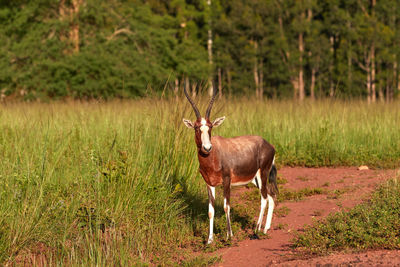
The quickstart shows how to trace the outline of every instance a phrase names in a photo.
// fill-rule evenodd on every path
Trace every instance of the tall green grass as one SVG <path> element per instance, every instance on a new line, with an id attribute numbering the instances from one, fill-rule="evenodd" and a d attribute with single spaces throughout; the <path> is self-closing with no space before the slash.
<path id="1" fill-rule="evenodd" d="M 207 196 L 204 183 L 199 175 L 193 132 L 183 125 L 182 118 L 194 119 L 193 111 L 186 100 L 145 99 L 143 100 L 102 103 L 54 103 L 48 104 L 32 103 L 7 104 L 0 107 L 0 153 L 2 161 L 0 165 L 0 264 L 43 262 L 53 265 L 129 265 L 146 263 L 159 264 L 185 263 L 213 260 L 206 258 L 192 258 L 189 247 L 204 242 L 201 233 L 207 234 Z M 227 115 L 227 120 L 212 133 L 228 137 L 246 134 L 260 135 L 276 146 L 278 165 L 330 166 L 366 164 L 376 168 L 397 167 L 400 159 L 400 118 L 399 103 L 368 105 L 361 102 L 309 102 L 271 101 L 261 102 L 245 99 L 223 100 L 215 102 L 212 117 Z M 198 104 L 204 112 L 208 98 Z"/>

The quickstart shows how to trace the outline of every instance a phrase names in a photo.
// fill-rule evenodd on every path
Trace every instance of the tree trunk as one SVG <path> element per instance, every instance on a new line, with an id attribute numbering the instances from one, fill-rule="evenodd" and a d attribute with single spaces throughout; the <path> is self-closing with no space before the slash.
<path id="1" fill-rule="evenodd" d="M 69 24 L 68 41 L 72 48 L 72 53 L 78 53 L 80 49 L 80 37 L 79 32 L 80 28 L 79 19 L 79 12 L 84 0 L 71 0 L 71 7 L 67 7 L 66 0 L 61 0 L 59 5 L 59 9 L 60 19 L 62 20 L 69 19 Z M 60 39 L 65 41 L 66 37 L 65 34 L 61 33 Z M 67 54 L 71 51 L 66 51 Z"/>
<path id="2" fill-rule="evenodd" d="M 187 92 L 189 92 L 190 87 L 190 83 L 189 78 L 187 75 L 184 79 L 185 79 L 185 81 L 184 85 Z"/>
<path id="3" fill-rule="evenodd" d="M 228 90 L 229 98 L 230 98 L 232 93 L 231 82 L 232 81 L 230 69 L 228 68 L 226 71 L 228 86 Z"/>
<path id="4" fill-rule="evenodd" d="M 376 75 L 375 57 L 375 48 L 374 44 L 372 44 L 371 49 L 371 57 L 370 55 L 371 60 L 370 64 L 372 65 L 370 66 L 371 72 L 371 102 L 375 103 L 376 101 L 376 81 L 375 83 Z"/>
<path id="5" fill-rule="evenodd" d="M 396 87 L 397 74 L 398 64 L 396 59 L 396 55 L 394 55 L 393 66 L 393 71 L 392 84 L 391 89 L 389 93 L 386 97 L 387 97 L 387 102 L 393 100 L 393 94 Z"/>
<path id="6" fill-rule="evenodd" d="M 73 52 L 75 53 L 79 52 L 79 45 L 80 41 L 79 28 L 80 30 L 79 21 L 79 14 L 80 8 L 83 2 L 83 0 L 72 0 L 72 16 L 71 14 L 72 23 L 70 33 L 70 38 L 73 45 Z"/>
<path id="7" fill-rule="evenodd" d="M 263 61 L 261 58 L 260 62 L 259 71 L 259 96 L 261 100 L 263 97 L 263 90 L 264 92 L 263 85 Z"/>
<path id="8" fill-rule="evenodd" d="M 254 76 L 255 86 L 256 97 L 258 100 L 259 96 L 259 81 L 258 70 L 257 53 L 257 48 L 258 46 L 257 41 L 254 41 L 254 51 L 255 49 L 254 65 L 253 72 Z"/>
<path id="9" fill-rule="evenodd" d="M 177 78 L 175 78 L 175 83 L 174 92 L 176 100 L 178 100 L 179 83 L 179 79 Z"/>
<path id="10" fill-rule="evenodd" d="M 197 86 L 197 83 L 193 82 L 191 88 L 192 86 L 192 97 L 193 99 L 196 98 L 197 94 L 196 90 Z"/>
<path id="11" fill-rule="evenodd" d="M 316 71 L 315 67 L 312 67 L 311 74 L 311 79 L 310 92 L 310 96 L 313 101 L 315 98 L 315 91 L 314 93 L 315 88 L 315 84 L 316 80 L 315 75 L 316 77 Z"/>
<path id="12" fill-rule="evenodd" d="M 386 95 L 386 102 L 389 103 L 390 101 L 390 86 L 391 88 L 390 84 L 391 84 L 389 80 L 389 78 L 387 78 L 386 83 L 386 93 L 385 91 Z"/>
<path id="13" fill-rule="evenodd" d="M 300 33 L 298 37 L 299 45 L 299 77 L 298 79 L 299 83 L 298 87 L 299 95 L 299 100 L 302 101 L 304 100 L 305 96 L 304 84 L 303 69 L 303 60 L 304 46 L 303 33 Z"/>
<path id="14" fill-rule="evenodd" d="M 223 98 L 222 97 L 222 71 L 220 67 L 218 69 L 218 83 L 219 99 Z"/>
<path id="15" fill-rule="evenodd" d="M 331 58 L 332 62 L 329 66 L 330 79 L 329 96 L 332 97 L 334 96 L 334 90 L 333 73 L 334 55 L 334 37 L 332 36 L 330 36 L 330 40 L 331 48 L 330 46 Z"/>
<path id="16" fill-rule="evenodd" d="M 351 42 L 349 42 L 349 46 L 347 52 L 347 62 L 348 66 L 347 73 L 347 90 L 351 90 L 349 89 L 352 88 L 353 81 L 352 78 L 352 46 Z M 350 21 L 348 21 L 347 25 L 348 29 L 350 29 L 351 25 Z"/>
<path id="17" fill-rule="evenodd" d="M 371 79 L 370 62 L 370 53 L 367 57 L 366 65 L 367 79 L 367 99 L 368 103 L 371 103 Z"/>
<path id="18" fill-rule="evenodd" d="M 212 24 L 211 17 L 211 0 L 207 0 L 207 3 L 209 11 L 209 16 L 208 27 L 209 25 L 208 32 L 208 43 L 207 41 L 208 56 L 210 68 L 211 73 L 210 73 L 208 81 L 209 87 L 209 95 L 212 96 L 214 91 L 212 80 L 212 68 L 213 64 L 212 53 L 212 43 L 213 45 L 212 36 L 212 27 L 211 22 Z"/>

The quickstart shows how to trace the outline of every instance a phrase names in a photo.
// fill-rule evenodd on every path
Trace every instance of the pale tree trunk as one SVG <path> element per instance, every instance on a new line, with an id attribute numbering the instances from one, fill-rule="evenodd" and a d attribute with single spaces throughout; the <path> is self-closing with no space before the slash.
<path id="1" fill-rule="evenodd" d="M 372 44 L 371 49 L 371 54 L 370 56 L 371 60 L 370 64 L 371 64 L 370 68 L 371 72 L 371 102 L 375 103 L 376 101 L 376 81 L 375 83 L 376 75 L 375 57 L 375 48 L 374 44 Z"/>
<path id="2" fill-rule="evenodd" d="M 311 74 L 311 79 L 310 92 L 310 96 L 313 101 L 315 98 L 315 91 L 314 93 L 315 88 L 315 84 L 316 80 L 315 75 L 316 77 L 316 68 L 314 67 L 312 67 Z"/>
<path id="3" fill-rule="evenodd" d="M 398 64 L 396 59 L 396 55 L 394 55 L 393 66 L 393 73 L 392 82 L 391 91 L 390 89 L 389 94 L 386 95 L 387 102 L 391 101 L 393 98 L 393 94 L 396 87 L 396 83 L 397 75 Z"/>
<path id="4" fill-rule="evenodd" d="M 290 79 L 291 82 L 294 90 L 294 99 L 297 100 L 298 95 L 299 85 L 298 76 L 292 76 Z"/>
<path id="5" fill-rule="evenodd" d="M 371 59 L 371 63 L 370 61 L 371 67 L 370 65 L 371 71 L 371 100 L 373 103 L 376 102 L 376 81 L 375 83 L 376 75 L 375 56 L 375 46 L 374 41 L 372 41 L 370 53 L 371 53 L 370 57 Z M 371 13 L 372 17 L 375 17 L 375 10 L 374 8 L 376 4 L 376 0 L 371 0 Z"/>
<path id="6" fill-rule="evenodd" d="M 348 48 L 347 57 L 348 68 L 347 79 L 347 83 L 348 89 L 351 87 L 352 83 L 352 65 L 351 50 L 351 46 L 349 50 Z"/>
<path id="7" fill-rule="evenodd" d="M 184 85 L 187 92 L 189 92 L 190 87 L 190 83 L 189 78 L 187 75 L 184 79 L 185 79 L 185 81 Z"/>
<path id="8" fill-rule="evenodd" d="M 299 77 L 298 79 L 299 83 L 298 87 L 299 93 L 299 100 L 302 101 L 304 100 L 305 96 L 304 82 L 303 71 L 303 58 L 304 48 L 303 33 L 300 33 L 299 36 L 299 59 Z"/>
<path id="9" fill-rule="evenodd" d="M 258 47 L 257 41 L 254 41 L 254 48 L 255 52 L 254 65 L 253 72 L 254 76 L 255 86 L 256 97 L 258 100 L 259 96 L 259 81 L 258 70 L 257 53 L 257 45 Z"/>
<path id="10" fill-rule="evenodd" d="M 230 98 L 232 93 L 231 89 L 232 91 L 231 85 L 231 81 L 232 81 L 230 69 L 228 68 L 226 71 L 228 86 L 228 93 Z"/>
<path id="11" fill-rule="evenodd" d="M 178 100 L 179 83 L 179 79 L 177 78 L 175 78 L 175 83 L 174 92 L 176 100 Z"/>
<path id="12" fill-rule="evenodd" d="M 223 98 L 222 97 L 222 71 L 220 67 L 218 69 L 218 83 L 219 99 Z"/>
<path id="13" fill-rule="evenodd" d="M 61 0 L 59 6 L 59 12 L 61 20 L 63 20 L 68 19 L 70 23 L 70 26 L 68 34 L 68 42 L 71 44 L 72 48 L 72 53 L 78 53 L 80 49 L 80 37 L 79 32 L 80 28 L 79 19 L 79 12 L 84 0 L 71 0 L 71 6 L 67 7 L 66 0 Z M 60 37 L 61 40 L 65 40 L 66 38 L 62 33 Z"/>
<path id="14" fill-rule="evenodd" d="M 386 100 L 384 96 L 383 97 L 384 100 L 382 101 L 386 101 L 388 104 L 390 101 L 390 90 L 391 90 L 390 86 L 391 88 L 390 84 L 391 80 L 390 82 L 389 76 L 386 80 Z"/>
<path id="15" fill-rule="evenodd" d="M 196 98 L 197 94 L 196 90 L 197 86 L 197 83 L 193 82 L 191 88 L 192 86 L 192 97 L 193 99 Z"/>
<path id="16" fill-rule="evenodd" d="M 208 25 L 209 23 L 208 36 L 207 48 L 208 50 L 208 56 L 210 68 L 210 71 L 212 72 L 213 61 L 212 56 L 212 42 L 213 44 L 212 37 L 211 18 L 211 0 L 207 0 L 207 3 L 209 11 L 209 18 Z M 212 73 L 210 73 L 208 80 L 209 90 L 209 95 L 212 96 L 214 91 L 212 80 Z"/>
<path id="17" fill-rule="evenodd" d="M 316 73 L 316 65 L 320 63 L 313 62 L 311 69 L 311 77 L 310 92 L 310 96 L 313 101 L 315 98 L 315 91 L 314 93 L 315 87 L 315 83 L 316 77 L 315 79 Z M 309 26 L 310 27 L 311 27 L 312 19 L 312 15 L 313 13 L 311 8 L 308 8 L 307 13 L 307 19 Z M 312 53 L 310 50 L 309 55 L 310 59 L 312 57 Z M 317 62 L 319 61 L 318 59 Z"/>
<path id="18" fill-rule="evenodd" d="M 371 79 L 370 62 L 370 53 L 367 58 L 366 66 L 367 78 L 367 99 L 368 103 L 371 103 Z"/>
<path id="19" fill-rule="evenodd" d="M 329 96 L 332 97 L 334 96 L 334 91 L 333 74 L 333 67 L 334 61 L 333 63 L 334 57 L 334 37 L 332 36 L 330 36 L 330 45 L 331 43 L 330 51 L 332 62 L 329 66 L 330 78 Z"/>
<path id="20" fill-rule="evenodd" d="M 73 49 L 74 53 L 80 52 L 79 51 L 80 36 L 79 33 L 79 19 L 78 21 L 80 8 L 83 2 L 83 0 L 72 0 L 72 12 L 71 16 L 72 22 L 70 33 L 70 38 L 73 45 Z"/>
<path id="21" fill-rule="evenodd" d="M 375 86 L 377 87 L 378 99 L 381 103 L 385 102 L 384 89 L 382 83 L 383 85 L 383 78 L 379 79 L 381 80 L 375 82 Z M 380 61 L 376 62 L 376 72 L 379 73 L 381 72 L 381 67 L 382 65 Z M 387 75 L 385 80 L 386 84 L 386 86 L 389 81 L 389 76 Z M 387 86 L 386 87 L 387 89 Z"/>
<path id="22" fill-rule="evenodd" d="M 348 89 L 350 89 L 353 83 L 352 78 L 352 44 L 353 43 L 349 42 L 349 46 L 347 50 L 347 62 L 348 66 L 347 75 L 347 85 Z M 349 21 L 347 21 L 347 28 L 350 29 L 351 27 L 351 22 Z"/>
<path id="23" fill-rule="evenodd" d="M 261 58 L 260 62 L 259 71 L 259 96 L 261 100 L 263 97 L 264 88 L 263 87 L 263 61 Z"/>

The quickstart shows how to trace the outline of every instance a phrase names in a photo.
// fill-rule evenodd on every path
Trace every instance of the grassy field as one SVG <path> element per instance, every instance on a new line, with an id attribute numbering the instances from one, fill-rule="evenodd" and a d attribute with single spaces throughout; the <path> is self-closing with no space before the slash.
<path id="1" fill-rule="evenodd" d="M 360 204 L 348 211 L 344 211 L 330 215 L 324 220 L 316 222 L 313 225 L 307 226 L 303 232 L 297 234 L 293 242 L 296 247 L 305 248 L 307 252 L 318 254 L 324 254 L 335 251 L 357 251 L 369 249 L 400 249 L 400 184 L 397 177 L 382 184 L 369 202 Z"/>
<path id="2" fill-rule="evenodd" d="M 193 111 L 186 100 L 145 99 L 110 103 L 53 103 L 49 104 L 31 103 L 8 104 L 0 106 L 0 151 L 2 162 L 0 166 L 0 264 L 25 263 L 34 264 L 42 262 L 53 265 L 113 265 L 156 264 L 167 265 L 175 263 L 188 264 L 207 264 L 218 259 L 198 254 L 192 255 L 191 251 L 203 249 L 208 229 L 206 186 L 199 174 L 193 132 L 183 125 L 182 118 L 194 119 Z M 393 168 L 400 164 L 400 103 L 366 105 L 362 102 L 311 102 L 271 101 L 261 102 L 245 99 L 216 101 L 211 117 L 228 116 L 223 125 L 213 131 L 213 135 L 232 136 L 247 134 L 260 135 L 276 146 L 278 165 L 329 166 L 365 164 L 377 168 Z M 217 211 L 216 223 L 225 219 L 222 212 Z M 207 100 L 199 104 L 204 113 Z"/>

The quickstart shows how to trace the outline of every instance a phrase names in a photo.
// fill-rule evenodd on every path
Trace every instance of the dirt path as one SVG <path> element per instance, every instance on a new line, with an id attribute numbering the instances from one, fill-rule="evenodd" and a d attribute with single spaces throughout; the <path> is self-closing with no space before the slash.
<path id="1" fill-rule="evenodd" d="M 221 249 L 216 253 L 222 255 L 222 261 L 216 266 L 310 266 L 321 265 L 334 266 L 338 265 L 381 266 L 389 266 L 400 265 L 400 251 L 373 251 L 357 254 L 339 254 L 322 257 L 306 259 L 301 259 L 290 246 L 290 241 L 293 237 L 293 231 L 302 229 L 304 225 L 312 223 L 313 218 L 319 219 L 339 210 L 351 207 L 370 197 L 375 188 L 389 178 L 393 178 L 396 174 L 396 170 L 367 170 L 359 171 L 356 167 L 344 168 L 295 168 L 285 167 L 277 171 L 280 176 L 288 181 L 282 187 L 294 190 L 299 190 L 305 188 L 325 188 L 328 193 L 307 197 L 298 202 L 286 201 L 279 203 L 278 208 L 283 206 L 287 207 L 289 211 L 285 217 L 274 217 L 268 239 L 254 240 L 243 240 L 238 246 Z M 232 199 L 232 206 L 235 206 L 235 199 L 248 190 L 253 190 L 244 187 L 234 189 Z"/>

